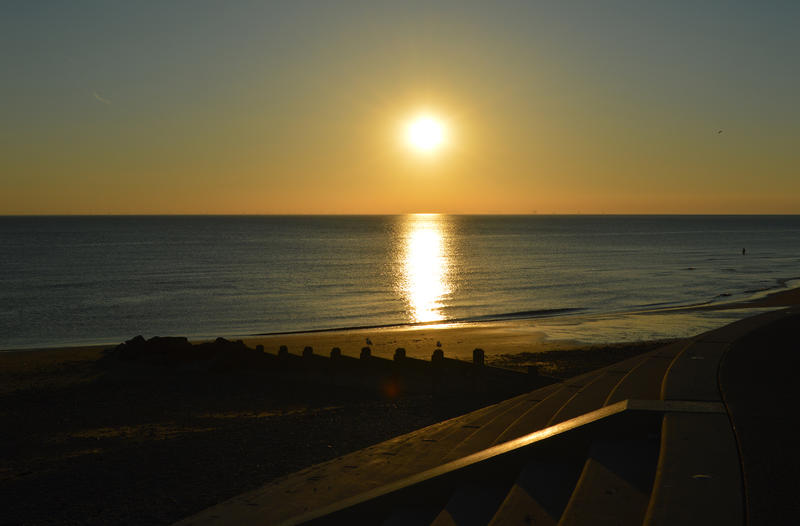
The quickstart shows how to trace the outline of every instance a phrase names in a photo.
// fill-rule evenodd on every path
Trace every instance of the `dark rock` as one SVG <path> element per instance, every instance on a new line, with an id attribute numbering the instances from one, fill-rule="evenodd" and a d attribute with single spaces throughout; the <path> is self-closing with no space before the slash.
<path id="1" fill-rule="evenodd" d="M 138 336 L 119 345 L 108 355 L 110 360 L 118 359 L 162 366 L 177 366 L 200 370 L 229 370 L 267 366 L 268 358 L 263 352 L 263 346 L 257 351 L 246 346 L 242 340 L 233 342 L 222 338 L 194 345 L 190 343 L 186 337 L 153 337 L 148 340 Z"/>
<path id="2" fill-rule="evenodd" d="M 191 345 L 186 337 L 165 337 L 155 336 L 147 340 L 147 348 L 155 348 L 168 350 L 183 349 L 190 348 Z"/>
<path id="3" fill-rule="evenodd" d="M 132 339 L 127 341 L 120 345 L 141 346 L 147 344 L 145 339 L 142 335 L 138 335 L 133 338 Z"/>

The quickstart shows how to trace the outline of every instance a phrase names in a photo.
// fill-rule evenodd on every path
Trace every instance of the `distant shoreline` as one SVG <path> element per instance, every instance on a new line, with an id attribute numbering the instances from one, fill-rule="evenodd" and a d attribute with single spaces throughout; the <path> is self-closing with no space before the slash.
<path id="1" fill-rule="evenodd" d="M 754 291 L 750 299 L 736 300 L 709 301 L 685 305 L 667 306 L 655 306 L 651 308 L 624 310 L 609 312 L 587 312 L 584 308 L 574 307 L 534 310 L 520 312 L 493 314 L 428 322 L 413 322 L 326 328 L 303 330 L 256 333 L 244 337 L 273 336 L 361 330 L 395 328 L 395 329 L 424 327 L 441 325 L 489 323 L 519 320 L 540 319 L 567 316 L 601 316 L 634 314 L 688 312 L 706 310 L 724 310 L 754 308 L 767 308 L 796 305 L 800 299 L 795 299 L 794 294 L 800 297 L 800 286 L 782 290 L 767 289 Z M 787 282 L 800 280 L 800 277 L 787 280 Z"/>
<path id="2" fill-rule="evenodd" d="M 378 334 L 416 333 L 420 338 L 430 340 L 431 344 L 450 332 L 466 332 L 477 338 L 477 346 L 486 345 L 496 339 L 503 339 L 502 331 L 516 332 L 521 331 L 526 333 L 524 352 L 536 352 L 585 346 L 586 342 L 574 342 L 568 339 L 548 340 L 543 331 L 521 323 L 532 320 L 567 320 L 581 318 L 621 317 L 631 315 L 687 314 L 699 312 L 780 308 L 800 304 L 800 286 L 775 291 L 760 291 L 749 298 L 678 306 L 663 306 L 655 308 L 603 313 L 588 313 L 578 308 L 550 309 L 430 322 L 373 325 L 248 334 L 223 334 L 188 338 L 196 342 L 210 340 L 220 336 L 230 339 L 241 339 L 250 345 L 261 344 L 268 348 L 280 339 L 302 346 L 311 345 L 326 352 L 330 350 L 329 341 L 333 347 L 338 342 L 351 342 L 351 354 L 358 352 L 369 335 Z M 105 343 L 25 347 L 0 349 L 0 353 L 46 351 L 70 351 L 90 349 L 105 349 L 123 342 L 110 341 Z M 509 346 L 515 342 L 503 341 L 495 354 L 514 352 Z M 459 348 L 455 355 L 465 355 L 473 349 Z M 395 337 L 397 341 L 407 339 Z M 532 341 L 536 344 L 531 349 Z M 385 351 L 393 352 L 394 348 Z"/>

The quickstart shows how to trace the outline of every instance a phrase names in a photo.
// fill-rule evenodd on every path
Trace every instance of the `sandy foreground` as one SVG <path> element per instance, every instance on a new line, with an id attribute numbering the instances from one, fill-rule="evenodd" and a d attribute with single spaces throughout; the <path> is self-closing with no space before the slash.
<path id="1" fill-rule="evenodd" d="M 257 487 L 277 477 L 497 401 L 490 397 L 468 399 L 417 394 L 391 399 L 349 388 L 316 388 L 246 370 L 218 372 L 178 370 L 150 365 L 110 363 L 103 352 L 108 346 L 0 352 L 0 502 L 0 524 L 168 524 L 238 494 Z M 355 357 L 369 338 L 374 355 L 391 357 L 397 347 L 404 347 L 409 355 L 428 358 L 439 342 L 446 356 L 469 360 L 475 347 L 486 348 L 489 363 L 510 368 L 536 365 L 544 374 L 563 379 L 652 349 L 665 342 L 640 342 L 586 347 L 569 340 L 551 341 L 528 325 L 501 322 L 469 325 L 355 330 L 261 336 L 244 339 L 249 346 L 261 345 L 274 354 L 282 344 L 298 355 L 306 345 L 319 354 L 327 355 L 334 346 Z M 787 306 L 800 303 L 800 290 L 794 289 L 754 300 L 714 308 L 758 308 Z"/>

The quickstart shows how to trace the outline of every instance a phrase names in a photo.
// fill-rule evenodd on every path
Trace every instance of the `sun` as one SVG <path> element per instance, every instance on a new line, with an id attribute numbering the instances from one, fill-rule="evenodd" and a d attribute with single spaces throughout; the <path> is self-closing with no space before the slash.
<path id="1" fill-rule="evenodd" d="M 439 118 L 430 114 L 420 114 L 408 121 L 404 129 L 404 136 L 406 144 L 412 149 L 417 152 L 425 154 L 431 154 L 441 149 L 445 144 L 447 140 L 447 125 Z"/>

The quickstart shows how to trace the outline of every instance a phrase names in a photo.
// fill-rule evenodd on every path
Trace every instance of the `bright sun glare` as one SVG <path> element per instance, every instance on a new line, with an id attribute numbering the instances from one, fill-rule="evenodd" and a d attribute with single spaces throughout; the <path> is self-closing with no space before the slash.
<path id="1" fill-rule="evenodd" d="M 447 137 L 447 131 L 445 123 L 441 119 L 429 114 L 423 114 L 415 117 L 408 122 L 405 128 L 405 138 L 406 142 L 413 150 L 423 153 L 432 153 L 440 149 L 446 141 Z"/>

